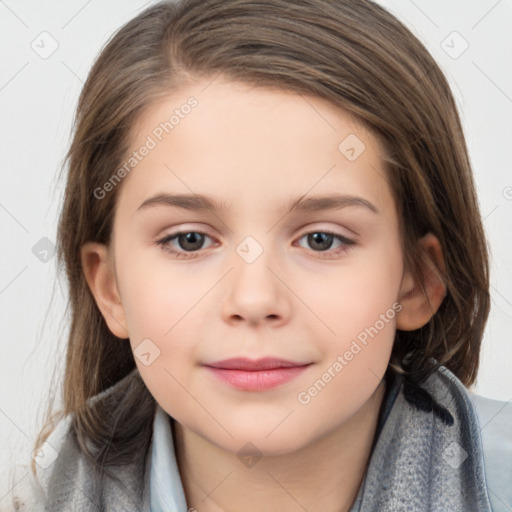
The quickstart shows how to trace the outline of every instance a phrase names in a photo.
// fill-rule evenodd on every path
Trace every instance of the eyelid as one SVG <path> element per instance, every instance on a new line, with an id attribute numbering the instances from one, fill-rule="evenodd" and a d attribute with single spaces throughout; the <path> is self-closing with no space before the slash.
<path id="1" fill-rule="evenodd" d="M 185 223 L 176 224 L 172 226 L 168 226 L 164 228 L 159 230 L 159 234 L 156 235 L 156 240 L 161 240 L 159 239 L 175 236 L 180 234 L 184 234 L 192 232 L 206 235 L 213 239 L 218 240 L 218 238 L 209 233 L 213 230 L 201 223 L 189 223 L 185 222 Z"/>
<path id="2" fill-rule="evenodd" d="M 326 223 L 323 226 L 322 223 L 312 223 L 312 227 L 311 225 L 304 229 L 299 231 L 300 234 L 296 236 L 302 237 L 307 234 L 318 232 L 331 234 L 331 235 L 340 237 L 353 242 L 356 242 L 360 234 L 346 226 L 338 225 L 338 228 L 332 228 L 325 225 Z M 344 230 L 350 232 L 350 234 L 346 234 L 341 231 Z"/>
<path id="3" fill-rule="evenodd" d="M 213 241 L 218 243 L 219 242 L 218 238 L 212 235 L 207 231 L 203 229 L 185 228 L 179 228 L 175 230 L 177 231 L 172 231 L 164 234 L 158 237 L 156 241 L 158 243 L 164 241 L 162 240 L 167 240 L 174 239 L 179 236 L 190 233 L 196 233 L 202 235 L 209 238 Z M 198 252 L 200 251 L 195 251 Z"/>
<path id="4" fill-rule="evenodd" d="M 193 232 L 205 235 L 217 242 L 219 242 L 218 238 L 210 234 L 208 230 L 204 228 L 199 228 L 191 227 L 186 224 L 177 226 L 176 230 L 157 237 L 157 240 L 161 240 L 165 238 L 171 238 L 183 234 Z M 299 234 L 295 235 L 294 239 L 303 237 L 308 234 L 320 232 L 343 238 L 348 241 L 355 242 L 358 238 L 354 239 L 352 236 L 341 233 L 336 230 L 326 227 L 321 226 L 315 228 L 313 227 L 305 228 L 299 232 Z M 345 226 L 346 230 L 351 232 L 356 238 L 360 235 L 353 230 Z"/>
<path id="5" fill-rule="evenodd" d="M 340 238 L 349 243 L 355 243 L 355 240 L 341 233 L 337 232 L 333 230 L 325 229 L 316 229 L 312 230 L 309 230 L 304 232 L 304 233 L 297 237 L 297 239 L 300 239 L 307 235 L 315 233 L 321 233 L 330 235 L 336 238 Z"/>

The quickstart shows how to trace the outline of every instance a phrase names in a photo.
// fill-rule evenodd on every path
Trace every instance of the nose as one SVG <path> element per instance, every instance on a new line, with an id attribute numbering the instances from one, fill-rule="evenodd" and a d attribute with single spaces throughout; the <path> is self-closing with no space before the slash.
<path id="1" fill-rule="evenodd" d="M 253 261 L 244 259 L 237 254 L 234 259 L 234 267 L 227 278 L 228 290 L 222 305 L 222 314 L 225 321 L 232 323 L 247 323 L 254 326 L 261 324 L 271 324 L 274 328 L 288 322 L 291 311 L 290 297 L 291 293 L 279 271 L 276 259 L 271 257 L 270 251 L 265 250 Z"/>

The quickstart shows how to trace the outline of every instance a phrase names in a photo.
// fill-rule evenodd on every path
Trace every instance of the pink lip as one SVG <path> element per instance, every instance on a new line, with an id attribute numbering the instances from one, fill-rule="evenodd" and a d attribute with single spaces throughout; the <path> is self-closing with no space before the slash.
<path id="1" fill-rule="evenodd" d="M 234 358 L 205 365 L 214 375 L 240 390 L 253 391 L 260 391 L 272 388 L 280 385 L 291 380 L 296 377 L 312 363 L 300 363 L 273 358 L 265 358 L 257 360 L 252 360 L 244 358 Z"/>

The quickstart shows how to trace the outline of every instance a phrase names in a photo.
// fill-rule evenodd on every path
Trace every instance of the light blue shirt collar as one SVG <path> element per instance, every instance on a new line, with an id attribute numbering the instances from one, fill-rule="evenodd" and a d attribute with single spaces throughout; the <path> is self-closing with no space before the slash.
<path id="1" fill-rule="evenodd" d="M 173 438 L 169 415 L 157 404 L 153 427 L 153 437 L 151 461 L 150 476 L 150 507 L 151 512 L 187 512 L 187 506 L 184 492 L 178 468 L 174 449 Z"/>

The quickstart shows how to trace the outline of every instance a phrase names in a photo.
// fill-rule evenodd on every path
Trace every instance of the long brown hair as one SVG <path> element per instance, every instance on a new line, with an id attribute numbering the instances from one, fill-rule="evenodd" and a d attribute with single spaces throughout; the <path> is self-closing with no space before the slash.
<path id="1" fill-rule="evenodd" d="M 129 459 L 134 434 L 144 428 L 150 431 L 155 402 L 140 378 L 116 410 L 128 421 L 113 420 L 111 412 L 89 405 L 88 399 L 122 379 L 136 367 L 128 340 L 117 339 L 109 330 L 86 284 L 79 251 L 88 240 L 109 244 L 118 186 L 99 201 L 92 192 L 103 185 L 126 158 L 132 128 L 143 111 L 154 101 L 187 84 L 188 77 L 224 77 L 257 86 L 278 88 L 325 99 L 353 114 L 375 134 L 386 149 L 387 174 L 399 211 L 405 262 L 421 279 L 420 253 L 416 241 L 429 231 L 439 238 L 446 263 L 444 277 L 448 292 L 439 310 L 425 327 L 411 332 L 397 331 L 389 368 L 413 382 L 419 383 L 436 369 L 434 362 L 446 366 L 468 387 L 477 376 L 481 340 L 489 309 L 489 286 L 487 248 L 464 136 L 454 99 L 444 75 L 427 50 L 407 28 L 386 10 L 369 0 L 207 0 L 184 0 L 176 2 L 162 2 L 150 7 L 122 27 L 105 46 L 89 74 L 79 100 L 72 143 L 66 158 L 68 168 L 64 202 L 58 228 L 58 263 L 66 270 L 70 296 L 70 328 L 63 388 L 63 410 L 47 422 L 36 443 L 40 447 L 59 418 L 71 413 L 77 440 L 84 454 L 102 468 Z M 110 437 L 115 423 L 117 445 L 92 456 L 86 443 Z"/>

